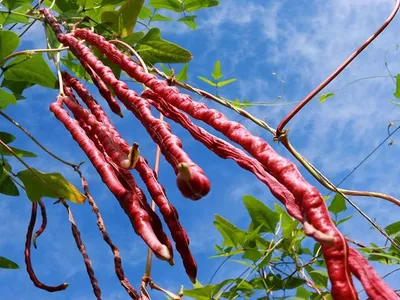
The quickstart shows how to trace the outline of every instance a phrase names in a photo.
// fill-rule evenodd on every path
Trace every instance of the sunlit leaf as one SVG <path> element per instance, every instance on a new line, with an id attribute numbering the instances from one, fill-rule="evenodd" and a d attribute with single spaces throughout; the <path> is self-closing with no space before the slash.
<path id="1" fill-rule="evenodd" d="M 223 77 L 221 70 L 221 64 L 219 60 L 217 60 L 214 66 L 214 67 L 213 71 L 211 75 L 216 81 Z"/>
<path id="2" fill-rule="evenodd" d="M 31 55 L 27 56 L 29 57 L 21 56 L 16 57 L 7 67 L 7 71 L 3 74 L 8 80 L 19 81 L 25 81 L 43 86 L 49 88 L 57 88 L 57 82 L 56 78 L 46 62 L 43 58 L 41 52 L 36 54 Z"/>
<path id="3" fill-rule="evenodd" d="M 137 21 L 139 14 L 144 2 L 144 0 L 126 0 L 119 10 L 119 13 L 122 19 L 122 30 L 121 34 L 122 36 L 126 36 L 131 35 L 133 31 Z"/>
<path id="4" fill-rule="evenodd" d="M 221 234 L 223 236 L 224 240 L 223 245 L 225 246 L 229 246 L 236 247 L 244 240 L 245 236 L 245 232 L 241 230 L 237 227 L 221 216 L 215 215 L 214 225 Z"/>
<path id="5" fill-rule="evenodd" d="M 285 210 L 281 208 L 278 204 L 274 204 L 276 212 L 280 215 L 281 225 L 282 234 L 284 238 L 291 236 L 294 231 L 296 230 L 297 226 L 300 223 L 297 221 L 292 219 Z"/>
<path id="6" fill-rule="evenodd" d="M 184 3 L 184 5 L 185 11 L 190 12 L 196 11 L 197 10 L 215 6 L 219 5 L 220 2 L 216 0 L 185 0 Z"/>
<path id="7" fill-rule="evenodd" d="M 218 84 L 218 87 L 222 87 L 234 82 L 238 79 L 235 78 L 232 78 L 230 79 L 219 82 L 218 82 L 217 86 Z"/>
<path id="8" fill-rule="evenodd" d="M 319 98 L 319 103 L 323 103 L 324 102 L 328 99 L 334 96 L 336 94 L 332 93 L 328 93 L 321 95 Z"/>
<path id="9" fill-rule="evenodd" d="M 55 3 L 55 4 L 52 9 L 53 10 L 58 12 L 59 13 L 65 13 L 71 11 L 75 12 L 79 11 L 79 6 L 78 0 L 57 0 Z M 44 3 L 44 5 L 48 7 L 48 6 L 52 5 L 53 0 L 45 0 Z"/>
<path id="10" fill-rule="evenodd" d="M 190 16 L 185 16 L 177 20 L 178 21 L 183 23 L 189 27 L 190 28 L 194 30 L 198 27 L 197 26 L 195 19 L 198 17 L 196 15 L 192 15 Z"/>
<path id="11" fill-rule="evenodd" d="M 393 95 L 398 99 L 400 98 L 400 74 L 397 74 L 396 77 L 396 90 Z"/>
<path id="12" fill-rule="evenodd" d="M 19 46 L 20 40 L 17 34 L 11 31 L 5 30 L 0 30 L 0 67 L 4 58 L 14 52 L 17 48 Z"/>
<path id="13" fill-rule="evenodd" d="M 189 62 L 192 58 L 191 53 L 187 50 L 174 43 L 165 40 L 160 37 L 160 30 L 157 28 L 152 28 L 137 44 L 136 49 L 145 61 L 151 63 L 149 64 L 154 64 L 158 62 L 169 63 L 184 63 Z"/>
<path id="14" fill-rule="evenodd" d="M 4 0 L 0 2 L 0 5 L 4 5 L 8 10 L 14 10 L 14 9 L 24 5 L 30 4 L 33 1 L 31 0 Z"/>
<path id="15" fill-rule="evenodd" d="M 152 21 L 172 21 L 173 19 L 169 17 L 164 16 L 160 14 L 156 14 L 152 17 Z"/>
<path id="16" fill-rule="evenodd" d="M 148 4 L 149 5 L 156 9 L 165 9 L 177 12 L 182 12 L 183 6 L 182 2 L 178 0 L 150 0 Z"/>
<path id="17" fill-rule="evenodd" d="M 355 214 L 351 215 L 340 220 L 336 222 L 336 226 L 337 226 L 347 221 L 353 217 L 354 215 Z"/>
<path id="18" fill-rule="evenodd" d="M 20 267 L 14 262 L 4 257 L 0 256 L 0 268 L 9 269 L 19 269 Z"/>
<path id="19" fill-rule="evenodd" d="M 144 20 L 150 18 L 152 15 L 152 10 L 145 6 L 142 6 L 142 7 L 139 14 L 138 18 L 142 20 Z"/>
<path id="20" fill-rule="evenodd" d="M 199 79 L 208 84 L 214 87 L 217 87 L 217 84 L 214 82 L 202 76 L 197 76 Z"/>
<path id="21" fill-rule="evenodd" d="M 387 234 L 394 238 L 400 235 L 400 221 L 393 223 L 385 227 L 385 232 L 386 230 Z"/>
<path id="22" fill-rule="evenodd" d="M 262 225 L 260 232 L 275 232 L 276 226 L 279 221 L 279 215 L 275 212 L 270 209 L 264 204 L 262 202 L 251 196 L 244 196 L 243 201 L 253 222 L 255 227 Z"/>
<path id="23" fill-rule="evenodd" d="M 64 199 L 72 201 L 72 202 L 81 204 L 85 201 L 86 197 L 82 194 L 68 181 L 59 173 L 50 173 L 46 174 L 34 169 L 32 173 L 29 169 L 22 171 L 17 174 L 18 178 L 23 182 L 28 197 L 31 201 L 36 202 L 40 200 L 44 197 L 57 198 L 61 197 Z"/>
<path id="24" fill-rule="evenodd" d="M 178 75 L 176 76 L 176 80 L 181 82 L 184 81 L 188 80 L 187 72 L 188 70 L 188 64 L 186 64 L 188 63 L 184 64 Z"/>
<path id="25" fill-rule="evenodd" d="M 145 35 L 144 32 L 140 31 L 139 32 L 135 32 L 130 35 L 123 37 L 122 37 L 119 39 L 131 46 L 133 46 L 135 44 Z"/>
<path id="26" fill-rule="evenodd" d="M 333 199 L 331 203 L 328 208 L 328 210 L 335 214 L 337 214 L 341 212 L 346 210 L 346 203 L 344 198 L 341 194 L 337 193 Z"/>

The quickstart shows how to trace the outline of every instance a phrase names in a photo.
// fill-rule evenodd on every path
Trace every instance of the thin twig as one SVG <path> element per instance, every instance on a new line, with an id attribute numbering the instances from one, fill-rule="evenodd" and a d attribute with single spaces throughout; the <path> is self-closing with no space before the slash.
<path id="1" fill-rule="evenodd" d="M 341 73 L 361 52 L 375 40 L 392 21 L 396 15 L 400 7 L 400 0 L 396 0 L 396 3 L 390 15 L 374 34 L 370 37 L 354 52 L 327 78 L 321 83 L 302 100 L 301 103 L 296 106 L 280 123 L 277 128 L 276 133 L 277 139 L 284 134 L 284 129 L 288 122 L 307 104 L 325 87 Z"/>
<path id="2" fill-rule="evenodd" d="M 121 284 L 125 289 L 129 295 L 133 299 L 138 299 L 140 298 L 138 294 L 129 281 L 126 277 L 122 266 L 122 262 L 120 254 L 118 247 L 114 245 L 107 231 L 103 220 L 98 207 L 95 201 L 91 195 L 89 191 L 88 184 L 82 173 L 79 170 L 77 171 L 81 178 L 82 182 L 82 186 L 89 203 L 97 219 L 97 225 L 102 235 L 104 240 L 109 246 L 114 256 L 114 264 L 115 272 Z"/>
<path id="3" fill-rule="evenodd" d="M 86 249 L 82 241 L 81 237 L 80 232 L 77 227 L 70 208 L 68 204 L 65 201 L 61 200 L 61 202 L 66 209 L 68 213 L 69 220 L 71 224 L 71 230 L 77 246 L 79 251 L 81 254 L 84 260 L 88 275 L 90 279 L 96 299 L 101 300 L 101 291 L 98 285 L 98 281 L 96 277 L 95 276 L 91 261 L 86 251 Z"/>
<path id="4" fill-rule="evenodd" d="M 73 168 L 77 168 L 79 166 L 72 163 L 66 161 L 56 155 L 50 151 L 44 146 L 29 132 L 21 125 L 16 121 L 7 115 L 7 114 L 0 110 L 0 115 L 6 119 L 21 130 L 22 131 L 36 144 L 44 151 L 51 156 L 62 163 L 69 166 Z"/>

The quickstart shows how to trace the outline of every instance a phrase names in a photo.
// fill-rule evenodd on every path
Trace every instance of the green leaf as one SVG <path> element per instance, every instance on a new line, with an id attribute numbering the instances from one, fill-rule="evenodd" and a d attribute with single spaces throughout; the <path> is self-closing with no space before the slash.
<path id="1" fill-rule="evenodd" d="M 121 4 L 126 0 L 104 0 L 101 2 L 101 6 L 112 5 L 116 5 Z"/>
<path id="2" fill-rule="evenodd" d="M 319 97 L 319 103 L 323 103 L 324 102 L 328 99 L 334 96 L 336 94 L 329 92 L 331 93 L 328 93 L 324 94 Z"/>
<path id="3" fill-rule="evenodd" d="M 217 60 L 214 66 L 214 69 L 212 74 L 211 74 L 215 81 L 216 79 L 216 81 L 223 77 L 222 73 L 221 72 L 221 64 L 219 60 Z"/>
<path id="4" fill-rule="evenodd" d="M 5 132 L 0 132 L 0 140 L 1 140 L 6 144 L 8 144 L 12 142 L 16 139 L 12 134 Z"/>
<path id="5" fill-rule="evenodd" d="M 326 288 L 328 283 L 328 274 L 326 271 L 322 270 L 315 270 L 309 266 L 307 266 L 306 269 L 310 276 L 313 280 L 315 284 L 318 288 Z"/>
<path id="6" fill-rule="evenodd" d="M 160 14 L 156 14 L 152 17 L 152 21 L 172 21 L 173 19 L 169 17 L 164 16 Z"/>
<path id="7" fill-rule="evenodd" d="M 2 160 L 2 166 L 0 169 L 0 193 L 11 196 L 19 196 L 19 192 L 17 187 L 11 178 L 9 174 L 10 171 L 11 173 L 11 166 L 6 162 L 8 161 Z"/>
<path id="8" fill-rule="evenodd" d="M 17 34 L 11 31 L 5 30 L 0 30 L 0 66 L 2 66 L 2 62 L 4 58 L 14 52 L 17 48 L 19 46 L 20 40 Z"/>
<path id="9" fill-rule="evenodd" d="M 183 4 L 178 0 L 150 0 L 148 4 L 149 5 L 153 7 L 155 9 L 165 9 L 180 13 L 181 12 L 183 11 Z"/>
<path id="10" fill-rule="evenodd" d="M 262 225 L 260 232 L 275 232 L 276 226 L 279 221 L 279 215 L 275 212 L 271 210 L 265 205 L 262 202 L 251 196 L 244 196 L 243 201 L 248 211 L 253 223 L 255 227 Z"/>
<path id="11" fill-rule="evenodd" d="M 4 110 L 9 104 L 16 104 L 17 102 L 17 101 L 14 95 L 12 94 L 7 93 L 7 92 L 0 88 L 0 110 Z"/>
<path id="12" fill-rule="evenodd" d="M 185 0 L 184 3 L 184 5 L 185 11 L 190 12 L 196 11 L 197 10 L 215 6 L 218 6 L 220 2 L 216 0 Z"/>
<path id="13" fill-rule="evenodd" d="M 46 23 L 45 28 L 46 32 L 46 36 L 48 39 L 49 44 L 51 48 L 55 49 L 59 47 L 60 46 L 60 42 L 58 40 L 54 31 L 51 27 L 51 26 Z M 47 55 L 49 59 L 53 59 L 58 54 L 55 52 L 48 52 Z"/>
<path id="14" fill-rule="evenodd" d="M 252 102 L 250 102 L 246 100 L 245 100 L 242 102 L 241 103 L 239 99 L 235 99 L 235 100 L 230 102 L 234 107 L 243 108 L 249 107 L 253 105 Z"/>
<path id="15" fill-rule="evenodd" d="M 137 44 L 136 49 L 140 54 L 145 61 L 151 64 L 154 64 L 159 62 L 166 63 L 184 63 L 189 62 L 192 58 L 191 53 L 187 50 L 174 43 L 165 40 L 160 37 L 160 30 L 157 28 L 151 28 L 148 32 Z"/>
<path id="16" fill-rule="evenodd" d="M 24 5 L 30 4 L 33 1 L 31 0 L 2 0 L 4 1 L 0 2 L 0 5 L 4 5 L 8 10 L 14 10 L 14 9 Z"/>
<path id="17" fill-rule="evenodd" d="M 217 87 L 217 84 L 210 80 L 202 76 L 197 76 L 199 79 L 210 85 L 214 87 Z"/>
<path id="18" fill-rule="evenodd" d="M 139 31 L 141 32 L 135 32 L 130 35 L 123 37 L 122 37 L 119 39 L 131 46 L 133 46 L 135 44 L 145 35 L 143 31 Z"/>
<path id="19" fill-rule="evenodd" d="M 227 85 L 231 83 L 236 81 L 238 79 L 234 78 L 230 78 L 232 79 L 225 80 L 217 83 L 218 87 L 222 87 Z"/>
<path id="20" fill-rule="evenodd" d="M 145 6 L 142 6 L 142 7 L 139 14 L 138 18 L 142 20 L 144 20 L 150 18 L 152 15 L 152 10 Z"/>
<path id="21" fill-rule="evenodd" d="M 187 73 L 188 69 L 188 64 L 186 64 L 188 63 L 184 64 L 178 75 L 176 76 L 176 80 L 179 81 L 187 81 L 188 79 Z"/>
<path id="22" fill-rule="evenodd" d="M 337 222 L 336 221 L 336 226 L 337 226 L 347 221 L 353 217 L 354 215 L 355 214 L 351 215 L 342 219 Z"/>
<path id="23" fill-rule="evenodd" d="M 335 214 L 337 214 L 347 209 L 345 200 L 343 196 L 341 194 L 337 193 L 333 199 L 331 203 L 328 208 L 328 210 Z"/>
<path id="24" fill-rule="evenodd" d="M 106 25 L 108 29 L 118 34 L 119 35 L 121 35 L 123 30 L 123 23 L 122 18 L 119 13 L 118 11 L 104 11 L 101 15 L 101 22 L 105 25 Z"/>
<path id="25" fill-rule="evenodd" d="M 16 153 L 18 157 L 26 157 L 33 158 L 37 157 L 37 155 L 31 152 L 17 148 L 9 146 L 14 152 L 15 153 Z M 0 145 L 0 153 L 3 155 L 10 156 L 14 156 L 9 150 Z"/>
<path id="26" fill-rule="evenodd" d="M 73 12 L 79 11 L 79 8 L 80 6 L 77 0 L 57 0 L 55 4 L 52 9 L 53 10 L 58 12 L 59 13 L 65 13 L 71 11 L 75 11 Z M 45 6 L 49 6 L 52 5 L 53 0 L 45 0 L 44 2 Z"/>
<path id="27" fill-rule="evenodd" d="M 396 77 L 396 90 L 394 94 L 393 94 L 398 100 L 400 97 L 400 74 L 397 74 Z"/>
<path id="28" fill-rule="evenodd" d="M 31 83 L 26 81 L 17 81 L 9 80 L 6 78 L 4 78 L 2 83 L 1 85 L 14 93 L 14 96 L 21 96 L 24 90 L 34 85 L 34 84 Z"/>
<path id="29" fill-rule="evenodd" d="M 8 174 L 4 175 L 1 175 L 0 178 L 0 193 L 3 194 L 10 196 L 19 196 L 20 194 L 18 189 L 14 182 Z"/>
<path id="30" fill-rule="evenodd" d="M 160 64 L 161 67 L 163 71 L 167 76 L 171 76 L 172 74 L 172 70 L 168 69 L 164 64 Z"/>
<path id="31" fill-rule="evenodd" d="M 394 238 L 400 235 L 400 221 L 393 223 L 385 227 L 385 232 L 386 230 L 387 234 L 393 238 Z"/>
<path id="32" fill-rule="evenodd" d="M 301 286 L 297 288 L 296 293 L 296 297 L 300 298 L 298 299 L 302 299 L 306 300 L 309 299 L 309 298 L 312 293 L 307 290 L 307 289 L 302 286 Z"/>
<path id="33" fill-rule="evenodd" d="M 216 214 L 214 222 L 214 225 L 221 234 L 224 239 L 222 245 L 227 246 L 237 247 L 244 239 L 245 237 L 245 232 L 241 230 L 237 227 L 224 218 Z"/>
<path id="34" fill-rule="evenodd" d="M 177 20 L 178 21 L 183 23 L 189 27 L 190 28 L 194 30 L 196 30 L 197 26 L 195 19 L 198 17 L 196 15 L 192 15 L 190 16 L 185 16 Z"/>
<path id="35" fill-rule="evenodd" d="M 36 202 L 40 200 L 44 197 L 57 198 L 62 197 L 62 198 L 79 204 L 84 203 L 86 197 L 82 194 L 68 181 L 59 173 L 43 173 L 37 170 L 33 169 L 34 173 L 27 169 L 18 173 L 17 176 L 23 183 L 28 197 L 32 202 Z"/>
<path id="36" fill-rule="evenodd" d="M 28 24 L 30 20 L 26 17 L 21 15 L 11 14 L 7 12 L 3 11 L 1 12 L 0 13 L 0 24 L 3 28 L 7 25 L 14 23 L 19 23 Z M 13 10 L 13 12 L 26 13 L 29 9 L 33 8 L 29 5 L 25 5 L 15 10 Z"/>
<path id="37" fill-rule="evenodd" d="M 0 268 L 9 269 L 19 269 L 20 267 L 14 262 L 4 257 L 0 256 Z"/>
<path id="38" fill-rule="evenodd" d="M 126 0 L 126 1 L 121 7 L 119 10 L 120 17 L 122 18 L 122 30 L 121 34 L 122 36 L 126 36 L 131 35 L 133 31 L 135 26 L 140 12 L 144 2 L 144 0 Z"/>
<path id="39" fill-rule="evenodd" d="M 38 84 L 44 87 L 51 88 L 57 88 L 57 82 L 56 78 L 46 62 L 43 58 L 41 53 L 37 53 L 27 57 L 19 56 L 14 59 L 8 66 L 7 64 L 7 70 L 4 74 L 5 78 L 9 80 L 18 81 L 26 81 L 31 83 Z"/>
<path id="40" fill-rule="evenodd" d="M 298 221 L 294 220 L 289 216 L 285 210 L 281 208 L 278 204 L 274 203 L 275 209 L 280 216 L 281 221 L 282 225 L 281 223 L 282 234 L 284 238 L 287 238 L 293 235 L 291 234 L 296 230 L 297 226 L 299 223 Z"/>

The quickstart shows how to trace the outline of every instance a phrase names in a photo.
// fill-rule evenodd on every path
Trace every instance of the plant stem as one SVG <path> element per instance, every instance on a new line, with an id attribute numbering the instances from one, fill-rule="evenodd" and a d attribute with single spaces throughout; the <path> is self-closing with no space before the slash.
<path id="1" fill-rule="evenodd" d="M 58 52 L 70 49 L 67 47 L 61 47 L 63 48 L 51 49 L 40 49 L 26 50 L 15 52 L 7 56 L 1 61 L 0 62 L 0 66 L 3 66 L 7 60 L 20 55 L 31 55 L 35 53 L 50 52 Z"/>
<path id="2" fill-rule="evenodd" d="M 370 37 L 354 52 L 327 78 L 321 83 L 302 100 L 301 103 L 296 106 L 281 122 L 278 126 L 276 131 L 276 135 L 279 139 L 279 137 L 284 134 L 284 128 L 291 119 L 307 104 L 325 87 L 339 75 L 359 54 L 375 40 L 392 21 L 400 8 L 400 0 L 396 0 L 396 4 L 388 18 L 385 21 L 371 37 Z"/>
<path id="3" fill-rule="evenodd" d="M 22 131 L 35 143 L 43 150 L 51 156 L 62 163 L 71 167 L 75 169 L 79 167 L 78 165 L 68 162 L 59 157 L 50 151 L 44 146 L 29 132 L 26 129 L 13 119 L 7 115 L 7 114 L 0 110 L 0 115 L 6 119 L 21 130 Z"/>

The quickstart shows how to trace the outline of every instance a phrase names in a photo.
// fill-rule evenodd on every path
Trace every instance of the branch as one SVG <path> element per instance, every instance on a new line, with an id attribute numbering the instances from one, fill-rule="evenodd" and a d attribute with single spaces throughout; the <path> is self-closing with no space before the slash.
<path id="1" fill-rule="evenodd" d="M 7 114 L 0 110 L 0 115 L 2 116 L 10 122 L 17 127 L 22 131 L 36 144 L 43 150 L 51 156 L 62 163 L 71 167 L 74 168 L 74 169 L 79 167 L 79 166 L 72 163 L 66 161 L 62 159 L 50 151 L 44 146 L 35 138 L 34 139 L 33 135 L 29 132 L 21 125 L 16 121 L 7 115 Z"/>
<path id="2" fill-rule="evenodd" d="M 307 104 L 325 87 L 341 73 L 361 52 L 375 40 L 392 21 L 396 15 L 400 7 L 400 0 L 396 0 L 396 3 L 390 15 L 387 19 L 375 33 L 370 37 L 354 52 L 344 61 L 342 65 L 337 68 L 332 74 L 321 83 L 302 100 L 280 123 L 277 128 L 276 135 L 279 138 L 284 132 L 284 128 L 291 119 Z"/>

